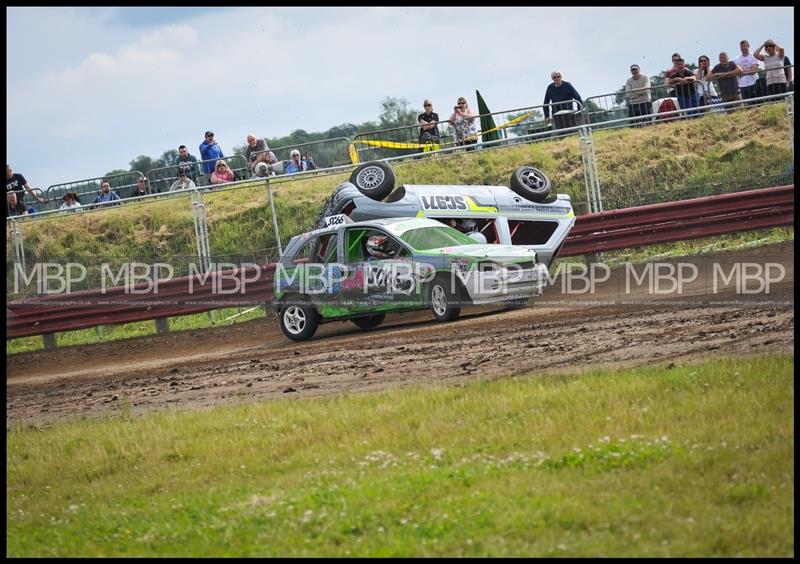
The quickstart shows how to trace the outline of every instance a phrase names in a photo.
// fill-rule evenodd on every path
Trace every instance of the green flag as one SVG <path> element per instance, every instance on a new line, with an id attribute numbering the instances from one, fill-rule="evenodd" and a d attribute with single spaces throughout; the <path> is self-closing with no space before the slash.
<path id="1" fill-rule="evenodd" d="M 476 89 L 476 94 L 478 105 L 479 114 L 481 115 L 480 119 L 481 131 L 484 132 L 495 129 L 496 126 L 493 117 L 490 115 L 483 115 L 491 113 L 487 106 L 479 91 Z M 482 133 L 481 137 L 483 142 L 495 141 L 501 139 L 500 133 L 497 131 L 492 131 L 489 133 Z"/>

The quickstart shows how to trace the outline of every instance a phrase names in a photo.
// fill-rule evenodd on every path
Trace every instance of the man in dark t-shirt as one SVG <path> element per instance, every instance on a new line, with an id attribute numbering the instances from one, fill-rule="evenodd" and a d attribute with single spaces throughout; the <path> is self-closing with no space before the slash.
<path id="1" fill-rule="evenodd" d="M 433 112 L 432 102 L 429 100 L 425 100 L 423 104 L 424 108 L 424 113 L 418 115 L 418 122 L 420 125 L 419 143 L 423 144 L 431 142 L 439 144 L 440 138 L 437 122 L 439 121 L 439 117 L 437 113 Z"/>
<path id="2" fill-rule="evenodd" d="M 36 196 L 32 188 L 28 184 L 24 176 L 18 173 L 14 173 L 10 166 L 7 163 L 7 192 L 15 192 L 17 196 L 17 199 L 24 207 L 25 203 L 25 191 L 28 191 L 34 199 L 40 203 L 46 202 L 43 198 Z"/>
<path id="3" fill-rule="evenodd" d="M 693 72 L 686 67 L 684 59 L 681 58 L 676 61 L 676 66 L 675 71 L 667 82 L 669 85 L 674 87 L 678 103 L 680 109 L 687 109 L 699 107 L 699 97 L 696 90 L 695 77 Z M 697 112 L 688 112 L 687 115 L 694 114 Z"/>
<path id="4" fill-rule="evenodd" d="M 716 78 L 720 88 L 720 95 L 723 102 L 728 102 L 741 101 L 742 99 L 737 76 L 741 75 L 742 71 L 741 67 L 729 59 L 727 52 L 721 52 L 719 55 L 719 63 L 715 65 L 707 77 L 709 82 Z"/>

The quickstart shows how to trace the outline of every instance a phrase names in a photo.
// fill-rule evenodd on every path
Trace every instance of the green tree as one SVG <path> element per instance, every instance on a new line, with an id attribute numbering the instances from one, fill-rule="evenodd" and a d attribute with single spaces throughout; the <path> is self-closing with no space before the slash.
<path id="1" fill-rule="evenodd" d="M 387 96 L 381 103 L 381 111 L 379 115 L 379 124 L 381 128 L 391 128 L 415 124 L 419 111 L 408 107 L 410 102 L 405 98 L 396 98 Z"/>
<path id="2" fill-rule="evenodd" d="M 137 171 L 141 172 L 146 175 L 149 171 L 153 169 L 158 167 L 158 161 L 148 156 L 145 155 L 141 155 L 130 161 L 130 171 Z"/>

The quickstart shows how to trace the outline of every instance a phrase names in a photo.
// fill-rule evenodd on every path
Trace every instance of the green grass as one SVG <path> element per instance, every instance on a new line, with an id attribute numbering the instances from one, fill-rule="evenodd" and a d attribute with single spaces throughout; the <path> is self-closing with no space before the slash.
<path id="1" fill-rule="evenodd" d="M 7 432 L 7 556 L 552 556 L 691 556 L 791 556 L 794 552 L 793 356 L 767 355 L 758 357 L 721 359 L 696 364 L 594 372 L 578 375 L 521 377 L 454 387 L 425 386 L 365 395 L 261 403 L 196 412 L 165 412 L 132 418 L 124 408 L 112 418 L 58 424 L 40 429 L 14 427 Z"/>

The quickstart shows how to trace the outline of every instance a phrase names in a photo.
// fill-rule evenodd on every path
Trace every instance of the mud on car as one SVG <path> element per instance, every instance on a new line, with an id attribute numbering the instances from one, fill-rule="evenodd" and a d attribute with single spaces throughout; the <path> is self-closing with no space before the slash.
<path id="1" fill-rule="evenodd" d="M 575 216 L 569 195 L 552 193 L 551 181 L 544 172 L 532 166 L 520 166 L 512 172 L 508 186 L 480 185 L 415 185 L 407 184 L 396 187 L 394 172 L 388 164 L 380 161 L 363 163 L 353 171 L 349 181 L 339 185 L 325 204 L 315 224 L 317 228 L 324 226 L 326 217 L 342 214 L 356 221 L 401 217 L 422 217 L 434 219 L 462 230 L 465 224 L 481 234 L 486 243 L 524 246 L 535 251 L 541 263 L 548 265 L 554 260 L 575 223 Z"/>
<path id="2" fill-rule="evenodd" d="M 446 322 L 457 319 L 464 305 L 495 303 L 521 303 L 540 293 L 547 279 L 547 267 L 539 262 L 535 251 L 525 247 L 494 244 L 480 244 L 460 231 L 432 219 L 407 217 L 354 222 L 345 214 L 326 217 L 327 226 L 292 238 L 276 268 L 273 305 L 283 332 L 289 339 L 300 341 L 312 338 L 320 323 L 350 320 L 360 329 L 373 329 L 382 323 L 387 313 L 429 308 L 437 320 Z"/>

